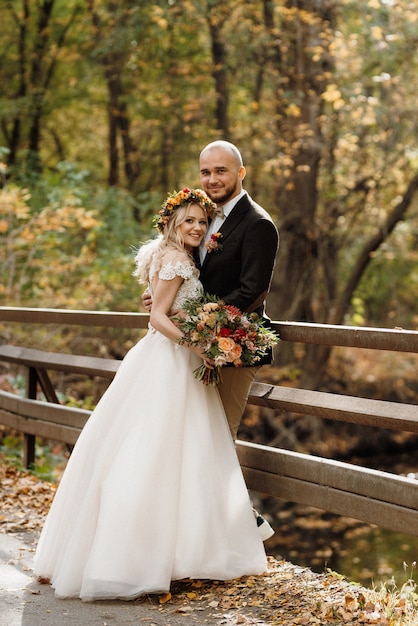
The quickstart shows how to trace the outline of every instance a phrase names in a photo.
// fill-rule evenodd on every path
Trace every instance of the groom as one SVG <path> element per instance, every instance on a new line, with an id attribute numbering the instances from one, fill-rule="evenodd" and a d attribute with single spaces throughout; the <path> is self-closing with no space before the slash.
<path id="1" fill-rule="evenodd" d="M 265 316 L 265 299 L 269 291 L 279 242 L 278 232 L 269 214 L 249 197 L 242 185 L 246 172 L 240 152 L 234 144 L 219 140 L 207 145 L 200 154 L 200 180 L 204 190 L 221 211 L 211 222 L 206 239 L 200 250 L 200 279 L 206 292 L 221 298 L 228 304 L 233 305 L 245 312 L 256 312 L 261 316 Z M 261 365 L 271 363 L 272 357 L 271 353 L 260 362 L 258 367 L 223 367 L 222 372 L 223 382 L 217 387 L 223 404 L 233 440 L 236 439 L 238 429 L 247 401 L 251 386 Z M 261 538 L 265 541 L 275 533 L 265 518 L 254 510 L 257 524 Z"/>

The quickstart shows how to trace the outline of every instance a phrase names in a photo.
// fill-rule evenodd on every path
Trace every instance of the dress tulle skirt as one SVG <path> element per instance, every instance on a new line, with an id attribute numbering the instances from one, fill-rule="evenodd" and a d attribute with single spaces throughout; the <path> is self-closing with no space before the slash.
<path id="1" fill-rule="evenodd" d="M 85 600 L 139 597 L 143 593 L 168 592 L 171 581 L 185 578 L 227 580 L 245 575 L 262 573 L 267 567 L 264 548 L 257 529 L 247 491 L 217 391 L 196 380 L 191 372 L 200 362 L 189 350 L 177 345 L 152 329 L 125 357 L 114 380 L 100 401 L 81 434 L 68 463 L 41 535 L 35 558 L 35 574 L 50 579 L 58 597 L 79 597 Z"/>

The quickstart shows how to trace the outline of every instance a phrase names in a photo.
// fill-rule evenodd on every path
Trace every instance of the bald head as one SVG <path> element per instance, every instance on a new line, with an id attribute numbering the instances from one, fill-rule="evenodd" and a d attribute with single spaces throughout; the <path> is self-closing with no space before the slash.
<path id="1" fill-rule="evenodd" d="M 230 155 L 235 161 L 238 167 L 243 167 L 243 160 L 240 152 L 237 147 L 233 144 L 227 141 L 223 140 L 217 140 L 212 142 L 205 146 L 201 152 L 200 157 L 204 155 L 208 152 L 215 150 L 220 150 L 224 151 Z"/>

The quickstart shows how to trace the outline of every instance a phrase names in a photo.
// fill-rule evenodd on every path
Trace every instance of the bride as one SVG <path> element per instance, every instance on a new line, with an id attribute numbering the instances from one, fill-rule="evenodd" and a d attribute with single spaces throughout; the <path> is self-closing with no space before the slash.
<path id="1" fill-rule="evenodd" d="M 133 599 L 144 593 L 168 593 L 171 581 L 186 578 L 224 580 L 263 573 L 267 568 L 266 557 L 217 388 L 204 385 L 194 377 L 193 370 L 201 363 L 202 356 L 198 349 L 178 344 L 182 334 L 170 318 L 170 312 L 180 309 L 185 300 L 202 292 L 192 254 L 206 233 L 208 216 L 215 209 L 212 202 L 202 190 L 185 189 L 168 196 L 155 220 L 160 235 L 140 248 L 136 258 L 136 274 L 140 282 L 148 283 L 153 299 L 148 334 L 126 354 L 115 377 L 86 424 L 71 455 L 40 537 L 34 561 L 34 570 L 40 581 L 50 582 L 58 598 L 78 597 L 84 600 L 115 599 Z"/>

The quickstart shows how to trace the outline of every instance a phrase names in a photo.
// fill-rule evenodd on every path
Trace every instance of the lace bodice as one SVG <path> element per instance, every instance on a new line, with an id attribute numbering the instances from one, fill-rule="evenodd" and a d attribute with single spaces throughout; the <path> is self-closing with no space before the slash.
<path id="1" fill-rule="evenodd" d="M 177 293 L 172 306 L 173 310 L 182 308 L 184 302 L 188 299 L 197 297 L 202 294 L 203 288 L 201 283 L 197 276 L 196 268 L 192 262 L 187 260 L 183 261 L 178 260 L 174 262 L 170 261 L 164 264 L 160 269 L 158 273 L 159 280 L 171 280 L 176 276 L 181 276 L 184 280 Z M 150 268 L 149 283 L 149 287 L 152 294 L 152 281 L 156 271 L 153 263 Z"/>

